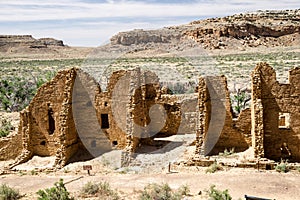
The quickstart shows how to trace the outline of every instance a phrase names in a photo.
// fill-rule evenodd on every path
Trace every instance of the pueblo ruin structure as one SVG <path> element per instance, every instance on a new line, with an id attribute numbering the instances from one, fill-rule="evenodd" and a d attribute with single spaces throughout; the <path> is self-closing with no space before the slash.
<path id="1" fill-rule="evenodd" d="M 275 70 L 266 63 L 259 63 L 252 73 L 252 102 L 251 107 L 242 111 L 237 119 L 233 119 L 229 94 L 225 76 L 199 78 L 198 86 L 194 93 L 189 95 L 177 95 L 169 94 L 167 89 L 161 87 L 157 76 L 152 72 L 139 69 L 115 71 L 109 81 L 106 91 L 101 91 L 100 85 L 88 74 L 77 68 L 60 71 L 52 80 L 41 87 L 28 107 L 20 113 L 20 122 L 18 133 L 0 140 L 0 160 L 16 159 L 11 167 L 27 161 L 34 155 L 43 156 L 56 156 L 55 167 L 62 167 L 75 157 L 79 157 L 83 152 L 95 157 L 113 149 L 122 149 L 127 153 L 135 152 L 140 145 L 152 143 L 154 138 L 165 137 L 178 134 L 195 134 L 195 156 L 217 154 L 227 148 L 235 148 L 236 153 L 253 147 L 255 158 L 266 158 L 280 161 L 281 155 L 280 146 L 286 142 L 292 153 L 291 160 L 300 161 L 300 81 L 300 67 L 290 70 L 289 84 L 281 84 L 277 82 Z"/>

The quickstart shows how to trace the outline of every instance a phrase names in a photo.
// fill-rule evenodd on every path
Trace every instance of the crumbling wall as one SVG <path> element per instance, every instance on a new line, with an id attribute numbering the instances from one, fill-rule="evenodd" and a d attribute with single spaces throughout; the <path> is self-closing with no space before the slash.
<path id="1" fill-rule="evenodd" d="M 234 119 L 233 123 L 233 127 L 241 134 L 242 134 L 244 138 L 246 143 L 247 143 L 248 147 L 251 147 L 252 145 L 251 127 L 251 109 L 249 108 L 245 108 L 247 109 L 242 110 L 239 115 L 237 119 Z"/>
<path id="2" fill-rule="evenodd" d="M 110 141 L 113 146 L 120 149 L 124 149 L 127 145 L 127 138 L 125 130 L 126 126 L 126 111 L 127 113 L 126 107 L 129 102 L 127 102 L 126 98 L 128 94 L 129 88 L 128 79 L 124 77 L 127 71 L 121 70 L 113 73 L 110 77 L 106 92 L 102 92 L 96 95 L 96 102 L 95 106 L 97 111 L 98 120 L 102 130 L 106 135 Z M 122 79 L 122 85 L 117 83 Z M 105 119 L 108 124 L 103 124 Z M 100 116 L 104 116 L 108 118 L 101 117 Z"/>
<path id="3" fill-rule="evenodd" d="M 10 160 L 15 158 L 21 153 L 22 149 L 22 143 L 19 141 L 23 141 L 22 140 L 21 134 L 17 133 L 13 133 L 15 134 L 10 134 L 9 136 L 2 138 L 0 138 L 0 160 Z"/>
<path id="4" fill-rule="evenodd" d="M 21 135 L 18 131 L 19 127 L 19 123 L 20 115 L 21 114 L 13 112 L 11 113 L 1 112 L 0 115 L 0 127 L 8 125 L 8 124 L 11 125 L 9 132 L 9 134 L 5 137 L 0 137 L 0 160 L 11 160 L 18 156 L 21 153 L 22 149 L 22 144 L 20 141 L 22 140 Z"/>
<path id="5" fill-rule="evenodd" d="M 243 111 L 237 120 L 233 120 L 226 78 L 224 76 L 200 78 L 197 93 L 186 95 L 175 95 L 165 94 L 159 83 L 158 76 L 149 71 L 143 71 L 139 68 L 126 71 L 122 70 L 114 72 L 110 78 L 106 91 L 101 91 L 99 84 L 88 73 L 74 69 L 60 71 L 55 78 L 41 87 L 28 107 L 20 113 L 21 119 L 18 137 L 22 138 L 22 152 L 16 160 L 16 164 L 26 161 L 34 155 L 45 156 L 56 156 L 55 165 L 59 167 L 64 166 L 75 153 L 88 150 L 93 156 L 98 156 L 115 148 L 124 150 L 130 153 L 134 152 L 138 146 L 150 142 L 155 138 L 181 134 L 195 134 L 196 155 L 202 154 L 207 155 L 218 154 L 226 149 L 235 148 L 235 151 L 242 151 L 250 147 L 250 136 L 251 122 L 249 109 Z M 294 81 L 296 75 L 291 77 Z M 291 125 L 295 122 L 291 121 Z"/>
<path id="6" fill-rule="evenodd" d="M 287 144 L 292 154 L 291 160 L 300 160 L 300 142 L 299 138 L 300 130 L 300 85 L 300 68 L 295 68 L 289 72 L 289 84 L 282 84 L 276 81 L 276 73 L 274 69 L 266 63 L 261 63 L 257 65 L 252 74 L 252 80 L 253 84 L 252 89 L 252 128 L 253 146 L 255 150 L 255 154 L 258 158 L 263 157 L 278 160 L 282 157 L 280 149 L 284 142 Z"/>
<path id="7" fill-rule="evenodd" d="M 73 84 L 76 76 L 76 69 L 72 68 L 73 69 L 60 71 L 51 81 L 43 85 L 38 89 L 37 93 L 27 108 L 21 112 L 19 134 L 22 135 L 22 141 L 23 149 L 21 155 L 19 155 L 13 165 L 21 163 L 26 161 L 34 155 L 45 156 L 56 156 L 56 165 L 63 166 L 66 162 L 77 150 L 78 137 L 76 131 L 72 115 L 72 109 L 71 105 Z"/>
<path id="8" fill-rule="evenodd" d="M 246 141 L 244 136 L 239 130 L 236 124 L 241 124 L 240 119 L 236 121 L 233 120 L 229 92 L 227 86 L 227 81 L 225 76 L 217 76 L 215 77 L 207 77 L 199 80 L 198 93 L 198 120 L 196 132 L 196 154 L 213 155 L 222 152 L 226 149 L 234 148 L 237 152 L 246 150 L 249 146 Z M 248 119 L 249 124 L 241 125 L 242 126 L 249 126 L 250 122 Z M 248 115 L 249 119 L 251 117 Z"/>

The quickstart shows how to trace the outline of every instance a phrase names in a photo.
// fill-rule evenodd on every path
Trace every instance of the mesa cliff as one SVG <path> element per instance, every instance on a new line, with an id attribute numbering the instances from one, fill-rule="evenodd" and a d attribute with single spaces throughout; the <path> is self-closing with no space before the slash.
<path id="1" fill-rule="evenodd" d="M 51 38 L 44 38 L 36 39 L 34 38 L 30 35 L 0 35 L 0 50 L 1 52 L 5 52 L 12 48 L 23 48 L 38 49 L 52 47 L 60 47 L 64 46 L 64 44 L 62 40 L 58 40 Z"/>
<path id="2" fill-rule="evenodd" d="M 124 32 L 120 32 L 111 38 L 111 45 L 130 46 L 135 45 L 141 47 L 148 48 L 154 45 L 163 44 L 170 44 L 170 48 L 173 44 L 184 46 L 187 39 L 192 39 L 206 49 L 224 49 L 243 48 L 263 46 L 269 47 L 284 46 L 295 46 L 300 44 L 300 9 L 294 10 L 270 11 L 260 11 L 242 14 L 238 14 L 221 18 L 213 18 L 195 21 L 185 25 L 167 27 L 155 30 L 148 30 L 136 29 L 132 31 Z"/>

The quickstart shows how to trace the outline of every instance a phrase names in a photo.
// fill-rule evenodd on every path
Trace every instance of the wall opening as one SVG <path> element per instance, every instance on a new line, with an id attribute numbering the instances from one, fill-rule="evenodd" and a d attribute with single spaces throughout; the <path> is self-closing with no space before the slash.
<path id="1" fill-rule="evenodd" d="M 45 146 L 46 145 L 46 141 L 42 141 L 41 140 L 40 145 Z"/>
<path id="2" fill-rule="evenodd" d="M 112 142 L 113 146 L 117 146 L 118 145 L 118 141 L 114 141 Z"/>
<path id="3" fill-rule="evenodd" d="M 55 129 L 55 121 L 53 116 L 53 112 L 52 108 L 49 108 L 48 113 L 48 126 L 49 134 L 52 135 L 54 133 Z"/>
<path id="4" fill-rule="evenodd" d="M 94 148 L 96 147 L 96 142 L 97 141 L 93 140 L 91 142 L 91 147 Z"/>
<path id="5" fill-rule="evenodd" d="M 279 113 L 279 119 L 278 124 L 279 128 L 288 129 L 290 128 L 290 113 Z"/>
<path id="6" fill-rule="evenodd" d="M 108 114 L 101 114 L 101 128 L 104 129 L 108 129 L 109 127 L 109 123 Z"/>

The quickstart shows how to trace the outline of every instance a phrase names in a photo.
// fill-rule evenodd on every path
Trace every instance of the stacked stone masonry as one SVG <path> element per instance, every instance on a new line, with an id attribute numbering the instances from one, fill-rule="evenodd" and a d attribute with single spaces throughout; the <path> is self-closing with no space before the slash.
<path id="1" fill-rule="evenodd" d="M 185 95 L 175 95 L 167 94 L 165 88 L 161 88 L 158 77 L 151 71 L 143 71 L 139 68 L 126 71 L 122 70 L 114 72 L 109 81 L 106 91 L 101 91 L 100 85 L 88 74 L 77 68 L 60 71 L 52 80 L 41 87 L 28 107 L 20 113 L 20 122 L 18 133 L 0 140 L 0 160 L 16 159 L 11 167 L 27 161 L 34 155 L 43 156 L 56 156 L 55 167 L 60 168 L 86 153 L 92 157 L 96 157 L 115 148 L 124 150 L 125 155 L 129 155 L 137 150 L 140 146 L 153 143 L 154 138 L 166 137 L 178 134 L 195 134 L 195 157 L 218 154 L 226 149 L 234 148 L 236 152 L 241 152 L 252 146 L 256 157 L 280 160 L 282 143 L 286 143 L 292 152 L 292 160 L 300 161 L 300 124 L 299 120 L 300 102 L 300 69 L 296 68 L 290 71 L 290 84 L 281 84 L 276 81 L 276 75 L 274 69 L 265 63 L 259 63 L 252 73 L 252 101 L 251 108 L 243 110 L 237 119 L 233 118 L 229 93 L 225 76 L 209 77 L 200 77 L 196 93 Z M 124 156 L 122 163 L 130 162 L 129 156 Z"/>

